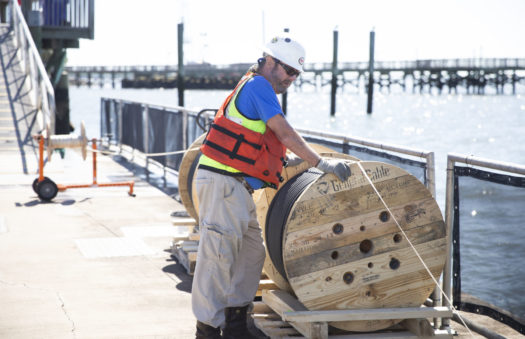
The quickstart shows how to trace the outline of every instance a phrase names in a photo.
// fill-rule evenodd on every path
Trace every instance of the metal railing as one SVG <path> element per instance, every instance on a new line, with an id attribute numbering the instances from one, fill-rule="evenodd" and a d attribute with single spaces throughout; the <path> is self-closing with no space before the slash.
<path id="1" fill-rule="evenodd" d="M 54 134 L 55 126 L 55 96 L 53 87 L 51 83 L 44 65 L 32 37 L 19 5 L 17 1 L 10 0 L 11 17 L 10 24 L 15 36 L 14 42 L 15 46 L 18 50 L 18 56 L 21 61 L 21 66 L 23 71 L 29 80 L 31 95 L 31 99 L 43 117 L 41 129 L 49 126 L 50 134 Z"/>
<path id="2" fill-rule="evenodd" d="M 40 9 L 42 17 L 39 21 L 41 22 L 43 28 L 42 33 L 43 38 L 70 39 L 85 38 L 90 39 L 94 39 L 94 0 L 48 0 L 43 2 Z"/>
<path id="3" fill-rule="evenodd" d="M 146 172 L 149 176 L 148 164 L 152 163 L 162 167 L 165 174 L 168 169 L 178 172 L 184 151 L 190 146 L 192 142 L 205 132 L 204 126 L 210 123 L 214 115 L 206 110 L 198 111 L 176 106 L 172 107 L 107 98 L 101 98 L 101 138 L 112 144 L 117 145 L 121 151 L 125 145 L 130 148 L 134 157 L 135 151 L 139 151 L 146 161 Z"/>
<path id="4" fill-rule="evenodd" d="M 380 143 L 375 141 L 362 138 L 355 138 L 342 135 L 317 131 L 302 129 L 298 128 L 297 131 L 303 135 L 309 135 L 339 140 L 344 144 L 358 144 L 370 148 L 379 149 L 392 152 L 424 159 L 426 164 L 425 169 L 426 170 L 424 184 L 431 193 L 434 198 L 436 194 L 435 181 L 435 167 L 434 152 L 424 151 L 397 145 Z"/>
<path id="5" fill-rule="evenodd" d="M 497 161 L 489 159 L 452 153 L 449 153 L 447 159 L 446 195 L 445 218 L 447 239 L 447 257 L 445 267 L 443 273 L 443 292 L 447 298 L 443 300 L 443 305 L 451 308 L 450 301 L 453 301 L 453 280 L 454 276 L 453 269 L 453 249 L 457 241 L 453 239 L 454 225 L 454 220 L 455 214 L 459 213 L 456 207 L 455 202 L 456 198 L 455 193 L 455 168 L 457 163 L 500 171 L 501 172 L 521 175 L 525 175 L 525 166 L 513 163 Z M 444 319 L 443 326 L 449 326 L 449 319 Z M 495 319 L 500 321 L 503 319 Z M 525 178 L 521 180 L 525 181 Z"/>

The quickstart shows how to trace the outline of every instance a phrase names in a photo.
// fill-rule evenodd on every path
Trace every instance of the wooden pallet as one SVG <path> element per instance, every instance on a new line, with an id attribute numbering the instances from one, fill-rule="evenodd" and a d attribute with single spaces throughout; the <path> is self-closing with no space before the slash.
<path id="1" fill-rule="evenodd" d="M 172 256 L 176 258 L 179 263 L 183 265 L 189 275 L 193 275 L 197 257 L 198 242 L 200 238 L 199 234 L 196 229 L 197 224 L 194 218 L 172 218 L 172 225 L 178 227 L 188 227 L 188 236 L 176 237 L 172 239 L 172 244 L 171 248 Z"/>
<path id="2" fill-rule="evenodd" d="M 414 339 L 418 338 L 451 339 L 454 335 L 448 331 L 434 329 L 426 318 L 439 317 L 452 317 L 452 310 L 442 307 L 431 307 L 387 309 L 345 310 L 315 311 L 309 311 L 294 297 L 286 292 L 279 290 L 263 290 L 262 295 L 262 305 L 255 306 L 253 317 L 255 326 L 272 339 L 297 338 L 336 339 L 392 339 L 409 338 Z M 330 321 L 371 321 L 391 318 L 404 319 L 400 324 L 384 330 L 372 332 L 347 332 L 327 326 Z"/>
<path id="3" fill-rule="evenodd" d="M 176 258 L 179 263 L 183 265 L 186 270 L 187 274 L 193 275 L 197 258 L 198 241 L 192 240 L 191 241 L 189 237 L 185 239 L 174 239 L 171 250 L 172 252 L 172 256 Z"/>

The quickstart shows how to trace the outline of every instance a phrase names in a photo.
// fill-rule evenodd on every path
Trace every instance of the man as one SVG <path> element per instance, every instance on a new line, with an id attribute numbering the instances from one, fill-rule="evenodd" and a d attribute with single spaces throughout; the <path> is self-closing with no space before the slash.
<path id="1" fill-rule="evenodd" d="M 282 180 L 280 175 L 286 155 L 286 147 L 294 153 L 287 157 L 288 165 L 296 165 L 303 160 L 327 173 L 335 173 L 343 182 L 350 174 L 350 168 L 344 161 L 322 159 L 289 124 L 285 118 L 276 95 L 285 92 L 303 69 L 305 53 L 302 45 L 288 37 L 275 37 L 265 47 L 263 55 L 241 80 L 219 110 L 201 148 L 202 153 L 195 181 L 199 205 L 200 240 L 192 290 L 192 307 L 197 320 L 196 338 L 256 338 L 247 330 L 246 319 L 247 310 L 256 293 L 265 257 L 265 253 L 261 231 L 256 218 L 256 207 L 251 196 L 252 190 L 270 186 L 276 188 Z"/>

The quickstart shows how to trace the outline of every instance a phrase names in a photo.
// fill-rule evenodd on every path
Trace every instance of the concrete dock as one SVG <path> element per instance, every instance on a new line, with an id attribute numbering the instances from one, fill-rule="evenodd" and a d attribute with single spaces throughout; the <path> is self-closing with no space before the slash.
<path id="1" fill-rule="evenodd" d="M 0 254 L 0 338 L 193 338 L 195 320 L 191 311 L 191 277 L 170 258 L 171 239 L 188 231 L 186 227 L 173 227 L 170 214 L 183 208 L 178 202 L 157 188 L 139 180 L 135 186 L 136 197 L 127 196 L 127 187 L 72 189 L 61 192 L 50 202 L 41 202 L 31 185 L 36 175 L 34 171 L 24 175 L 19 172 L 19 160 L 15 154 L 1 153 L 0 158 Z M 67 151 L 64 160 L 57 153 L 46 167 L 45 175 L 58 183 L 90 183 L 91 164 L 74 151 Z M 134 179 L 134 174 L 108 157 L 99 157 L 99 182 L 130 180 Z"/>

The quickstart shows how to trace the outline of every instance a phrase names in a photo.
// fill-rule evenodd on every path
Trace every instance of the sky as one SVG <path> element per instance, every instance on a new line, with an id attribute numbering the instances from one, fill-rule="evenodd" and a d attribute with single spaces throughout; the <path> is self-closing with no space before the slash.
<path id="1" fill-rule="evenodd" d="M 525 58 L 525 0 L 519 0 L 334 0 L 311 1 L 285 0 L 267 0 L 261 1 L 241 0 L 96 0 L 95 5 L 95 40 L 80 40 L 80 49 L 68 49 L 68 65 L 177 65 L 177 23 L 184 22 L 184 63 L 224 64 L 254 62 L 262 54 L 261 47 L 285 28 L 306 48 L 306 63 L 331 62 L 333 53 L 333 32 L 337 28 L 339 39 L 338 61 L 367 61 L 369 53 L 369 37 L 371 29 L 375 31 L 375 60 L 384 61 L 426 59 L 479 58 Z"/>

